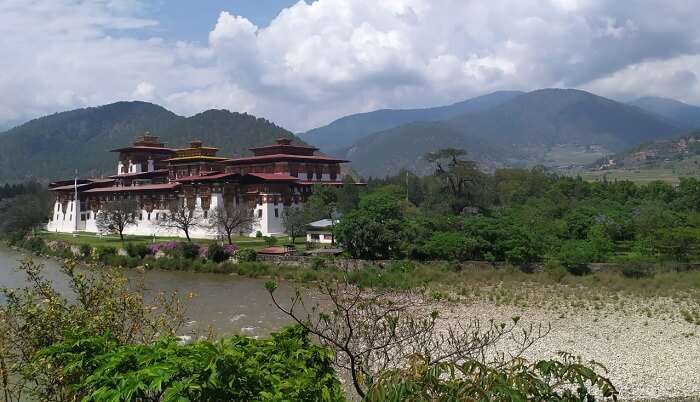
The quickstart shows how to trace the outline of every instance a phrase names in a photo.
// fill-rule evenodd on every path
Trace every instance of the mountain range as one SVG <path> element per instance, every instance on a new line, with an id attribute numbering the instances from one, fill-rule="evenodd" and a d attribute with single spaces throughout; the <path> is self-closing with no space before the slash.
<path id="1" fill-rule="evenodd" d="M 116 157 L 108 151 L 129 144 L 137 137 L 147 131 L 158 136 L 171 147 L 184 147 L 194 138 L 201 139 L 205 144 L 220 147 L 219 155 L 228 156 L 247 155 L 250 147 L 272 143 L 275 138 L 284 137 L 299 140 L 290 132 L 266 120 L 249 115 L 221 110 L 209 110 L 190 117 L 182 117 L 160 106 L 151 103 L 134 101 L 130 102 L 119 102 L 103 106 L 80 109 L 54 114 L 30 121 L 0 134 L 0 182 L 24 180 L 34 178 L 41 180 L 73 177 L 75 168 L 84 177 L 114 174 L 116 167 Z"/>
<path id="2" fill-rule="evenodd" d="M 487 169 L 502 166 L 545 164 L 553 166 L 592 162 L 606 153 L 612 153 L 652 140 L 671 137 L 682 133 L 689 127 L 670 118 L 634 105 L 618 102 L 583 91 L 570 89 L 544 89 L 526 93 L 513 93 L 495 98 L 486 106 L 467 111 L 447 119 L 435 121 L 415 121 L 402 124 L 363 136 L 350 146 L 333 152 L 337 155 L 352 160 L 354 169 L 363 176 L 381 176 L 393 174 L 405 167 L 419 173 L 427 173 L 428 166 L 423 157 L 427 152 L 446 147 L 464 148 L 470 157 Z M 582 154 L 588 152 L 590 156 L 571 161 L 568 154 L 562 157 L 555 152 L 564 145 L 568 146 L 572 153 Z M 302 133 L 301 137 L 318 146 L 323 144 Z M 486 96 L 477 99 L 490 99 Z"/>
<path id="3" fill-rule="evenodd" d="M 589 164 L 606 155 L 623 151 L 644 143 L 678 136 L 700 125 L 700 108 L 665 98 L 641 98 L 628 103 L 619 102 L 580 90 L 564 89 L 544 89 L 530 92 L 507 91 L 495 92 L 450 105 L 431 108 L 398 110 L 385 109 L 343 117 L 327 125 L 296 135 L 266 120 L 250 115 L 221 110 L 209 110 L 190 117 L 180 116 L 160 106 L 145 102 L 119 102 L 103 106 L 73 110 L 42 117 L 0 133 L 0 182 L 25 180 L 29 178 L 50 179 L 72 176 L 74 169 L 79 169 L 81 176 L 97 176 L 112 173 L 115 159 L 107 151 L 128 144 L 137 136 L 147 131 L 159 136 L 172 147 L 184 146 L 194 137 L 221 148 L 220 154 L 226 156 L 246 155 L 250 147 L 269 143 L 280 136 L 315 145 L 323 152 L 353 160 L 352 169 L 365 177 L 382 177 L 406 168 L 425 174 L 430 168 L 422 157 L 428 152 L 445 147 L 464 148 L 470 157 L 488 170 L 502 166 L 531 166 L 535 164 L 558 166 Z"/>

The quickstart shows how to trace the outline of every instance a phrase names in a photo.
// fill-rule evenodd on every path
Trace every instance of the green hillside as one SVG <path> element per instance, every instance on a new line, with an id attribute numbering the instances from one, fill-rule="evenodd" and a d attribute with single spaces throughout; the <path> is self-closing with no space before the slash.
<path id="1" fill-rule="evenodd" d="M 353 167 L 362 175 L 380 177 L 394 173 L 403 168 L 408 168 L 422 174 L 425 166 L 420 157 L 430 151 L 449 146 L 465 149 L 471 157 L 485 167 L 544 164 L 558 165 L 567 164 L 566 160 L 552 157 L 553 151 L 565 145 L 570 149 L 579 149 L 581 154 L 592 148 L 609 151 L 617 151 L 645 142 L 674 135 L 683 130 L 663 118 L 646 112 L 638 108 L 578 90 L 547 89 L 527 93 L 483 111 L 466 113 L 446 121 L 404 125 L 372 135 L 357 142 L 339 154 L 353 160 Z M 600 157 L 600 153 L 591 153 L 592 158 L 589 163 Z"/>
<path id="2" fill-rule="evenodd" d="M 118 102 L 104 106 L 74 110 L 55 114 L 36 119 L 0 134 L 0 182 L 19 181 L 34 178 L 42 180 L 71 177 L 75 169 L 79 170 L 81 176 L 96 176 L 112 173 L 115 168 L 115 155 L 108 152 L 112 149 L 130 144 L 136 136 L 148 131 L 159 136 L 171 147 L 185 146 L 192 138 L 199 138 L 204 142 L 221 148 L 220 154 L 226 156 L 249 154 L 246 148 L 270 143 L 277 137 L 295 138 L 292 133 L 266 120 L 249 115 L 220 110 L 210 110 L 188 118 L 177 115 L 160 106 L 144 102 Z"/>
<path id="3" fill-rule="evenodd" d="M 298 135 L 304 140 L 318 147 L 325 152 L 331 152 L 348 147 L 362 138 L 377 132 L 387 130 L 405 124 L 424 121 L 443 121 L 467 112 L 476 112 L 488 109 L 519 96 L 524 93 L 517 91 L 499 91 L 446 106 L 418 109 L 408 109 L 396 110 L 386 109 L 346 116 L 336 120 L 325 126 L 313 129 Z"/>

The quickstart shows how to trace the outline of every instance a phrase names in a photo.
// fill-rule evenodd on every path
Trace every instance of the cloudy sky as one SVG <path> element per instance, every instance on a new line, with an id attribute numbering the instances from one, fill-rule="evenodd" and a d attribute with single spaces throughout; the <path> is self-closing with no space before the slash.
<path id="1" fill-rule="evenodd" d="M 700 26 L 697 22 L 700 2 L 695 0 L 321 0 L 313 1 L 255 0 L 0 0 L 0 126 L 54 112 L 124 100 L 142 100 L 158 103 L 179 114 L 190 115 L 213 107 L 256 114 L 297 132 L 324 124 L 342 115 L 382 108 L 416 107 L 450 103 L 499 89 L 531 90 L 546 87 L 576 87 L 622 100 L 649 95 L 665 96 L 700 105 Z"/>

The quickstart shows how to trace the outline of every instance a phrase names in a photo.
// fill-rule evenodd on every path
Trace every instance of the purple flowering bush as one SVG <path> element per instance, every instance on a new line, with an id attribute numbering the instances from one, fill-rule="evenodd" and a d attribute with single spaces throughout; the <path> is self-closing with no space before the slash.
<path id="1" fill-rule="evenodd" d="M 224 246 L 224 251 L 228 256 L 232 256 L 239 248 L 237 245 L 233 244 L 228 244 Z"/>
<path id="2" fill-rule="evenodd" d="M 161 251 L 169 255 L 172 251 L 176 250 L 178 246 L 178 242 L 174 241 L 168 241 L 170 242 L 152 244 L 148 246 L 150 253 L 154 255 Z"/>

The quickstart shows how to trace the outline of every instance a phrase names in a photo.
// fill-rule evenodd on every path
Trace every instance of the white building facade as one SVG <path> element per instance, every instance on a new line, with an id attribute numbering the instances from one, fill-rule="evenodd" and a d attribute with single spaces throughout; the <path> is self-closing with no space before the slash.
<path id="1" fill-rule="evenodd" d="M 52 182 L 49 187 L 57 197 L 47 231 L 70 233 L 79 232 L 100 233 L 95 220 L 106 203 L 127 199 L 136 200 L 136 224 L 125 227 L 125 234 L 152 236 L 185 236 L 184 232 L 163 225 L 175 204 L 188 208 L 196 223 L 189 235 L 196 238 L 213 238 L 223 235 L 209 223 L 211 213 L 214 209 L 241 206 L 248 209 L 255 218 L 255 223 L 245 235 L 255 236 L 259 232 L 265 236 L 283 235 L 285 231 L 282 217 L 286 208 L 300 207 L 311 193 L 314 185 L 342 186 L 339 176 L 340 164 L 347 161 L 316 155 L 317 148 L 292 145 L 289 139 L 278 139 L 277 144 L 250 149 L 255 156 L 231 159 L 217 156 L 217 148 L 203 146 L 202 141 L 193 140 L 188 148 L 176 149 L 168 148 L 154 136 L 144 134 L 131 146 L 114 150 L 119 153 L 117 174 L 104 179 L 76 179 Z"/>

